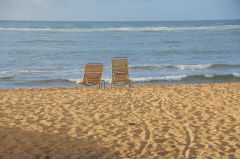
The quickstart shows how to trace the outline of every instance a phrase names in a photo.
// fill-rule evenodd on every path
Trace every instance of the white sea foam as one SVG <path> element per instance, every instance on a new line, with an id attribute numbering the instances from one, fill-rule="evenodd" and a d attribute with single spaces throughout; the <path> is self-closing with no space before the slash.
<path id="1" fill-rule="evenodd" d="M 52 29 L 48 28 L 38 28 L 40 29 L 36 28 L 37 29 L 33 28 L 0 28 L 0 30 L 7 30 L 11 31 L 15 30 L 20 31 L 49 31 Z"/>
<path id="2" fill-rule="evenodd" d="M 77 73 L 80 71 L 77 69 L 73 70 L 12 70 L 2 71 L 1 70 L 0 75 L 24 75 L 39 74 L 56 74 L 71 73 Z"/>
<path id="3" fill-rule="evenodd" d="M 73 78 L 71 79 L 67 79 L 71 82 L 78 82 L 82 81 L 83 78 Z M 109 77 L 103 77 L 100 79 L 104 80 L 106 84 L 111 81 L 111 78 Z"/>
<path id="4" fill-rule="evenodd" d="M 51 71 L 47 70 L 49 71 L 34 70 L 18 70 L 20 71 L 12 70 L 7 70 L 9 71 L 4 71 L 0 72 L 0 74 L 7 75 L 13 75 L 26 74 L 30 74 L 45 73 L 52 73 L 55 71 Z"/>
<path id="5" fill-rule="evenodd" d="M 153 70 L 162 69 L 166 67 L 167 66 L 161 65 L 138 65 L 134 66 L 129 66 L 130 70 L 132 69 L 133 70 Z"/>
<path id="6" fill-rule="evenodd" d="M 205 74 L 204 76 L 208 78 L 212 78 L 216 75 L 209 75 Z"/>
<path id="7" fill-rule="evenodd" d="M 174 76 L 158 77 L 152 77 L 142 78 L 138 78 L 130 77 L 133 81 L 134 82 L 143 82 L 158 81 L 178 81 L 182 80 L 182 79 L 187 77 L 186 75 L 183 75 L 179 76 Z M 102 77 L 102 81 L 103 80 L 107 83 L 111 81 L 111 78 L 109 77 Z M 69 81 L 74 82 L 78 82 L 82 80 L 82 78 L 78 78 L 76 79 L 69 79 Z"/>
<path id="8" fill-rule="evenodd" d="M 205 64 L 201 65 L 141 65 L 133 66 L 129 66 L 129 68 L 135 70 L 133 69 L 140 70 L 151 70 L 166 69 L 173 69 L 188 70 L 204 70 L 209 68 L 212 67 L 212 64 Z"/>
<path id="9" fill-rule="evenodd" d="M 129 31 L 138 32 L 140 31 L 147 32 L 156 31 L 154 32 L 167 31 L 193 31 L 216 30 L 225 30 L 236 29 L 240 29 L 240 26 L 238 25 L 225 25 L 221 26 L 212 26 L 194 27 L 131 27 L 113 28 L 108 28 L 100 30 L 97 31 Z"/>
<path id="10" fill-rule="evenodd" d="M 69 79 L 69 81 L 74 82 L 78 82 L 82 81 L 82 78 L 78 78 L 76 79 Z"/>
<path id="11" fill-rule="evenodd" d="M 0 30 L 7 30 L 14 31 L 12 30 L 23 31 L 46 31 L 65 32 L 106 32 L 110 31 L 123 32 L 152 32 L 171 31 L 198 31 L 217 30 L 223 30 L 240 29 L 240 25 L 224 25 L 220 26 L 211 26 L 193 27 L 132 27 L 106 28 L 63 28 L 65 29 L 57 28 L 0 28 Z"/>
<path id="12" fill-rule="evenodd" d="M 187 77 L 186 75 L 182 75 L 180 76 L 172 76 L 160 77 L 156 77 L 142 78 L 133 78 L 131 79 L 135 82 L 142 82 L 157 81 L 178 81 L 182 80 L 182 79 Z"/>
<path id="13" fill-rule="evenodd" d="M 176 65 L 176 67 L 182 70 L 202 70 L 210 68 L 212 65 L 213 64 L 206 64 L 202 65 Z"/>
<path id="14" fill-rule="evenodd" d="M 233 73 L 233 76 L 236 77 L 240 77 L 240 73 Z"/>

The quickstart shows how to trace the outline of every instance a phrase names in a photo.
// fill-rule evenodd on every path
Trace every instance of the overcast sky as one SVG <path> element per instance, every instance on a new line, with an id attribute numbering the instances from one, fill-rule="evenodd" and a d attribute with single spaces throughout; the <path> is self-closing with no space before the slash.
<path id="1" fill-rule="evenodd" d="M 240 0 L 0 0 L 0 20 L 32 20 L 55 21 L 163 21 L 186 20 L 215 20 L 236 19 L 240 19 Z"/>

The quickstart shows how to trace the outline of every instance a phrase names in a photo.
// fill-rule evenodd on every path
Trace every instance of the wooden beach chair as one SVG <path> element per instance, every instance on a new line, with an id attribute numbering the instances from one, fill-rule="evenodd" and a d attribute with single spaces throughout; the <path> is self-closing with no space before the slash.
<path id="1" fill-rule="evenodd" d="M 79 88 L 79 89 L 83 86 L 93 86 L 95 85 L 100 87 L 98 88 L 102 88 L 102 84 L 104 83 L 104 89 L 105 87 L 105 82 L 106 81 L 102 80 L 101 79 L 103 68 L 103 64 L 99 63 L 87 63 L 86 65 L 85 63 L 84 71 L 83 80 L 79 82 L 75 83 L 75 88 Z"/>
<path id="2" fill-rule="evenodd" d="M 111 59 L 111 66 L 112 76 L 112 80 L 113 81 L 109 82 L 109 86 L 111 89 L 113 85 L 117 86 L 129 84 L 129 87 L 132 87 L 133 83 L 131 79 L 129 79 L 129 73 L 128 62 L 128 58 L 126 57 L 115 57 Z"/>

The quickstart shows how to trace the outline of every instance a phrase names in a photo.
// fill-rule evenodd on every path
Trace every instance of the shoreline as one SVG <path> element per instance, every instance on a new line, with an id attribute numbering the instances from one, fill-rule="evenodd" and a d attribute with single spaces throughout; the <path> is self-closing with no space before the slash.
<path id="1" fill-rule="evenodd" d="M 135 84 L 135 86 L 133 82 L 133 86 L 137 87 L 146 86 L 146 87 L 148 86 L 152 87 L 157 86 L 173 86 L 190 85 L 204 85 L 225 84 L 229 84 L 240 83 L 239 81 L 235 81 L 237 82 L 226 82 L 210 83 L 182 83 L 166 84 Z M 0 89 L 0 91 L 9 90 L 33 90 L 44 89 L 42 90 L 47 89 L 75 89 L 74 84 L 71 88 L 71 86 L 65 86 L 67 87 L 61 86 L 45 87 L 37 87 L 21 88 L 14 88 L 4 89 Z M 96 86 L 91 86 L 89 87 L 83 86 L 83 89 L 90 90 L 96 88 Z M 114 86 L 114 88 L 129 87 L 126 85 L 122 86 Z M 101 89 L 104 90 L 108 90 L 108 83 L 106 83 L 105 89 Z"/>
<path id="2" fill-rule="evenodd" d="M 88 88 L 84 87 L 81 91 L 76 90 L 72 87 L 33 88 L 21 89 L 0 89 L 0 158 L 209 158 L 240 158 L 240 107 L 240 82 L 235 83 L 221 83 L 166 85 L 133 85 L 133 88 L 123 87 L 114 87 L 111 89 L 100 90 L 95 88 Z"/>

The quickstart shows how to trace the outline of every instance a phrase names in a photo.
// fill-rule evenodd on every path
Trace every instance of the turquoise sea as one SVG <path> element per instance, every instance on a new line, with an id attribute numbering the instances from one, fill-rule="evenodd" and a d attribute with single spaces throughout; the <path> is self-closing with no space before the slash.
<path id="1" fill-rule="evenodd" d="M 82 79 L 85 64 L 94 62 L 103 63 L 104 67 L 102 79 L 108 82 L 111 80 L 111 58 L 125 56 L 129 58 L 130 76 L 135 85 L 156 84 L 162 85 L 169 84 L 221 83 L 224 82 L 240 82 L 240 20 L 223 20 L 221 21 L 187 21 L 145 22 L 82 22 L 20 21 L 0 21 L 0 89 L 30 88 L 53 87 L 73 87 L 75 82 Z"/>

